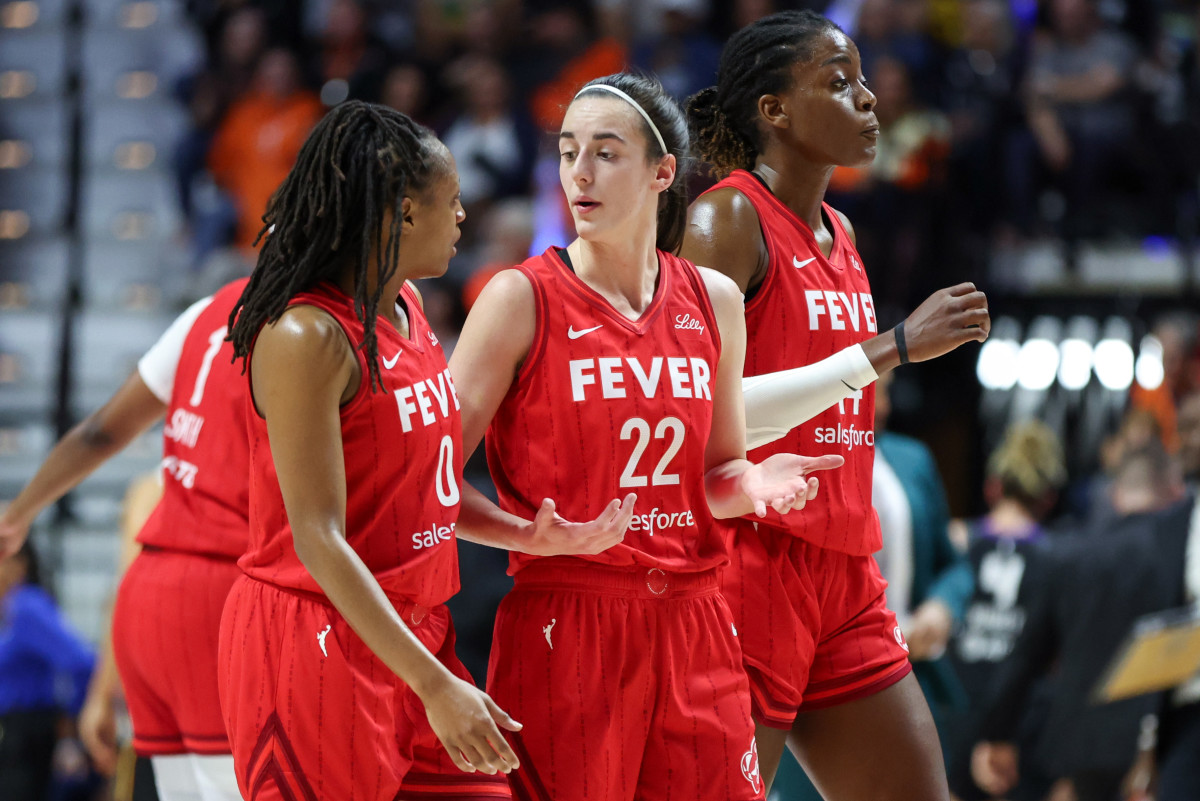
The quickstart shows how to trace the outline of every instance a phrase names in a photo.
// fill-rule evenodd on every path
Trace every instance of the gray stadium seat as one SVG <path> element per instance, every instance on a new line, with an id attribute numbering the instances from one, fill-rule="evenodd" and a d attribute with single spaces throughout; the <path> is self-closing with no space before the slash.
<path id="1" fill-rule="evenodd" d="M 164 36 L 165 31 L 92 29 L 85 33 L 82 53 L 84 77 L 83 87 L 85 96 L 96 101 L 108 98 L 121 98 L 136 100 L 169 98 L 173 84 L 181 75 L 198 67 L 203 49 L 189 47 L 178 35 Z"/>
<path id="2" fill-rule="evenodd" d="M 181 224 L 181 218 L 170 175 L 148 171 L 91 170 L 85 175 L 82 190 L 82 227 L 85 236 L 99 240 L 135 242 L 163 241 L 177 233 Z"/>
<path id="3" fill-rule="evenodd" d="M 66 48 L 63 32 L 56 30 L 35 30 L 0 31 L 0 95 L 7 99 L 18 99 L 22 97 L 55 97 L 61 95 L 65 88 L 66 76 L 65 66 Z"/>
<path id="4" fill-rule="evenodd" d="M 27 422 L 29 423 L 0 426 L 0 499 L 11 499 L 28 482 L 55 441 L 53 427 L 47 422 Z"/>
<path id="5" fill-rule="evenodd" d="M 0 145 L 4 150 L 0 157 L 0 164 L 7 164 L 43 166 L 57 166 L 66 162 L 68 150 L 67 110 L 65 104 L 55 98 L 34 98 L 0 102 Z"/>
<path id="6" fill-rule="evenodd" d="M 85 137 L 86 164 L 93 169 L 150 169 L 160 172 L 168 172 L 173 151 L 187 126 L 187 114 L 177 103 L 157 100 L 113 100 L 95 106 L 86 120 Z"/>
<path id="7" fill-rule="evenodd" d="M 90 241 L 84 246 L 82 287 L 85 304 L 93 308 L 169 308 L 175 306 L 189 277 L 185 268 L 187 254 L 172 243 L 128 243 L 105 241 Z"/>
<path id="8" fill-rule="evenodd" d="M 84 0 L 85 22 L 90 28 L 98 28 L 132 30 L 157 30 L 183 22 L 185 18 L 183 0 Z"/>
<path id="9" fill-rule="evenodd" d="M 0 19 L 6 28 L 26 30 L 46 30 L 58 28 L 65 22 L 67 11 L 67 0 L 33 0 L 29 2 L 14 3 L 6 3 L 0 9 Z"/>
<path id="10" fill-rule="evenodd" d="M 0 421 L 15 422 L 48 422 L 53 414 L 60 349 L 60 319 L 57 313 L 29 310 L 25 311 L 6 311 L 0 315 Z"/>
<path id="11" fill-rule="evenodd" d="M 67 199 L 67 178 L 65 168 L 28 166 L 20 169 L 0 170 L 0 239 L 16 239 L 43 234 L 58 234 L 63 225 Z"/>
<path id="12" fill-rule="evenodd" d="M 46 237 L 42 238 L 25 238 L 14 241 L 0 241 L 0 307 L 6 315 L 11 308 L 30 308 L 53 310 L 59 308 L 67 289 L 69 245 L 65 237 Z"/>
<path id="13" fill-rule="evenodd" d="M 77 315 L 74 328 L 72 373 L 74 377 L 73 410 L 77 417 L 81 417 L 104 403 L 136 367 L 137 361 L 156 341 L 174 319 L 174 313 L 135 312 L 86 308 Z"/>

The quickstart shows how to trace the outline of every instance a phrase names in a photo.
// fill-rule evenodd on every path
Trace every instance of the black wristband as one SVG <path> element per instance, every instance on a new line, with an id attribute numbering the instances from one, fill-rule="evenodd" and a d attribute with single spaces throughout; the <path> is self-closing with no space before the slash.
<path id="1" fill-rule="evenodd" d="M 908 364 L 909 360 L 906 341 L 904 331 L 904 322 L 902 321 L 893 329 L 900 365 Z"/>

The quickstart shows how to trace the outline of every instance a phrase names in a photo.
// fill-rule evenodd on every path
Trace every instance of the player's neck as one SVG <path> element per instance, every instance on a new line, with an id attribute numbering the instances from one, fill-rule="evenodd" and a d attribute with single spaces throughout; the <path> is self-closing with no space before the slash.
<path id="1" fill-rule="evenodd" d="M 1028 535 L 1037 522 L 1024 508 L 1019 502 L 1003 497 L 995 506 L 988 515 L 989 527 L 993 534 L 1003 537 L 1015 537 L 1020 538 Z"/>
<path id="2" fill-rule="evenodd" d="M 400 266 L 389 279 L 380 298 L 377 315 L 386 319 L 403 334 L 407 331 L 407 317 L 401 308 L 397 308 L 396 301 L 408 277 Z M 354 267 L 350 267 L 342 271 L 336 282 L 340 289 L 350 297 L 356 297 L 356 279 Z M 367 270 L 367 283 L 365 296 L 370 297 L 376 290 L 379 272 L 378 263 L 373 259 Z"/>
<path id="3" fill-rule="evenodd" d="M 773 194 L 815 232 L 823 228 L 822 204 L 834 167 L 830 165 L 816 164 L 790 151 L 771 146 L 757 159 L 754 172 L 759 175 Z"/>
<path id="4" fill-rule="evenodd" d="M 658 260 L 653 240 L 645 237 L 633 237 L 626 241 L 610 242 L 589 241 L 577 238 L 567 249 L 577 276 L 612 303 L 617 309 L 636 317 L 648 307 L 653 298 L 658 278 Z"/>

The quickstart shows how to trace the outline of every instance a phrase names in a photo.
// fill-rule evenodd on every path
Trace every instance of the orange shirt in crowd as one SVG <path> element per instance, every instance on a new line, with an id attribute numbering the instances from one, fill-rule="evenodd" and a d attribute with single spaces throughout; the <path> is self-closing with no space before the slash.
<path id="1" fill-rule="evenodd" d="M 231 195 L 238 207 L 237 245 L 247 247 L 251 245 L 262 226 L 261 218 L 271 196 L 289 172 L 308 133 L 323 114 L 323 107 L 318 98 L 310 92 L 297 92 L 282 100 L 259 92 L 251 91 L 232 106 L 219 127 L 209 154 L 209 167 L 218 183 Z"/>

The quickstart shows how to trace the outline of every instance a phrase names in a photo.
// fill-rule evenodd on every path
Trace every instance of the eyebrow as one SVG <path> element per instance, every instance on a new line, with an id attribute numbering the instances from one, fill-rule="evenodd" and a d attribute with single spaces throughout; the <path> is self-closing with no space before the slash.
<path id="1" fill-rule="evenodd" d="M 622 143 L 626 143 L 624 139 L 615 133 L 609 132 L 600 132 L 593 135 L 592 140 L 597 141 L 612 139 Z M 559 135 L 559 139 L 575 139 L 577 138 L 573 132 L 567 131 L 562 131 Z"/>
<path id="2" fill-rule="evenodd" d="M 821 67 L 827 66 L 834 63 L 852 63 L 852 60 L 848 54 L 838 54 L 821 63 Z"/>

